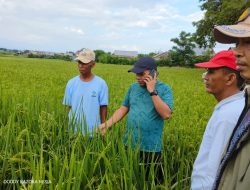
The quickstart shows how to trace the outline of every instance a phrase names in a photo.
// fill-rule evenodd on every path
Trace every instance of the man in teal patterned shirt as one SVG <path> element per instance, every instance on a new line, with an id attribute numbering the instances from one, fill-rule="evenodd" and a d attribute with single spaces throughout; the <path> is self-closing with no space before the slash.
<path id="1" fill-rule="evenodd" d="M 104 123 L 99 126 L 99 130 L 103 136 L 106 132 L 106 129 L 111 127 L 114 124 L 119 121 L 128 113 L 126 129 L 124 140 L 125 145 L 131 144 L 132 148 L 139 147 L 141 155 L 146 163 L 151 162 L 151 158 L 156 158 L 153 160 L 159 159 L 161 154 L 162 134 L 163 129 L 164 125 L 164 120 L 168 120 L 172 112 L 173 106 L 173 99 L 172 92 L 171 88 L 167 85 L 157 80 L 157 66 L 153 58 L 145 56 L 147 57 L 143 57 L 136 62 L 133 68 L 128 71 L 136 74 L 136 78 L 137 82 L 131 85 L 129 88 L 121 107 L 117 109 L 108 121 Z M 128 139 L 131 139 L 131 142 L 128 142 Z M 163 179 L 159 179 L 160 183 Z"/>

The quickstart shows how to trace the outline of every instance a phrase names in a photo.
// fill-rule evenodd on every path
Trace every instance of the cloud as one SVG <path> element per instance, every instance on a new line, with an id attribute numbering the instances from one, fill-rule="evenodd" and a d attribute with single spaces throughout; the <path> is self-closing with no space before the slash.
<path id="1" fill-rule="evenodd" d="M 21 0 L 0 0 L 0 23 L 3 26 L 0 31 L 0 43 L 4 41 L 13 44 L 16 42 L 22 42 L 30 48 L 39 44 L 41 49 L 44 47 L 52 47 L 56 49 L 67 49 L 69 46 L 78 48 L 84 44 L 89 44 L 93 48 L 102 46 L 104 50 L 107 49 L 116 49 L 127 48 L 140 51 L 152 48 L 169 47 L 170 42 L 170 38 L 178 36 L 180 30 L 192 30 L 192 22 L 202 17 L 202 12 L 194 11 L 185 14 L 171 0 L 139 0 L 136 1 L 132 0 L 94 0 L 90 1 L 74 0 L 69 1 L 63 0 Z M 183 9 L 183 3 L 178 1 L 181 5 Z M 47 44 L 54 44 L 49 46 Z"/>
<path id="2" fill-rule="evenodd" d="M 103 48 L 111 50 L 112 53 L 114 50 L 125 50 L 134 51 L 138 51 L 143 47 L 139 47 L 138 45 L 129 44 L 117 45 L 107 44 L 109 45 L 99 45 L 100 50 L 101 49 L 105 49 Z"/>
<path id="3" fill-rule="evenodd" d="M 196 22 L 204 18 L 204 11 L 199 11 L 188 15 L 184 17 L 182 15 L 183 20 L 189 22 Z"/>
<path id="4" fill-rule="evenodd" d="M 85 35 L 85 34 L 82 29 L 74 27 L 67 27 L 66 25 L 65 30 L 68 31 L 81 35 Z"/>
<path id="5" fill-rule="evenodd" d="M 97 19 L 97 23 L 103 27 L 108 31 L 116 31 L 137 30 L 141 30 L 139 29 L 145 30 L 149 30 L 166 31 L 166 24 L 169 24 L 173 18 L 172 15 L 174 14 L 172 8 L 166 5 L 157 4 L 150 7 L 145 8 L 131 7 L 125 9 L 123 8 L 113 11 L 108 11 L 106 10 L 102 16 L 102 19 Z"/>

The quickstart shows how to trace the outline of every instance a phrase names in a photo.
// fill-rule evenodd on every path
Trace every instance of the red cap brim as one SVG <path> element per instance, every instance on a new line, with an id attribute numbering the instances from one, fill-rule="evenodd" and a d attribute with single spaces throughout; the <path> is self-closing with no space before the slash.
<path id="1" fill-rule="evenodd" d="M 212 62 L 205 62 L 201 63 L 195 64 L 196 67 L 201 68 L 215 68 L 222 67 L 222 65 L 219 65 Z"/>

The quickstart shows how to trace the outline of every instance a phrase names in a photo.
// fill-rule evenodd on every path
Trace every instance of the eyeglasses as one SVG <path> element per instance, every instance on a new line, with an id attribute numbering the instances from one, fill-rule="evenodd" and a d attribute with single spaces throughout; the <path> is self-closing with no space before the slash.
<path id="1" fill-rule="evenodd" d="M 250 15 L 250 8 L 247 8 L 241 15 L 238 20 L 237 23 L 242 22 L 247 19 Z"/>

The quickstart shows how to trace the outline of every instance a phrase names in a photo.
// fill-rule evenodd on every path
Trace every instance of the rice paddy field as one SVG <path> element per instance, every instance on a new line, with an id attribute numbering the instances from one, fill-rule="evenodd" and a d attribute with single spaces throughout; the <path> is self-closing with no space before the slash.
<path id="1" fill-rule="evenodd" d="M 150 169 L 150 177 L 146 180 L 144 167 L 139 162 L 138 150 L 125 149 L 123 143 L 123 136 L 126 122 L 126 118 L 112 127 L 104 138 L 98 136 L 92 139 L 79 133 L 75 133 L 68 127 L 67 112 L 62 103 L 65 87 L 68 80 L 78 74 L 76 63 L 56 60 L 17 58 L 13 57 L 0 57 L 0 189 L 8 190 L 17 189 L 51 190 L 92 189 L 130 190 L 137 189 L 176 189 L 183 190 L 190 188 L 190 179 L 193 163 L 197 154 L 204 130 L 216 102 L 212 96 L 206 93 L 200 76 L 204 70 L 183 68 L 175 68 L 159 67 L 159 80 L 164 82 L 171 86 L 174 96 L 174 109 L 171 118 L 165 123 L 162 143 L 163 147 L 162 154 L 164 177 L 164 183 L 160 185 L 154 183 L 154 170 Z M 109 100 L 108 115 L 110 116 L 120 105 L 130 84 L 135 81 L 135 75 L 126 71 L 132 66 L 118 65 L 109 65 L 98 63 L 92 72 L 106 80 L 109 88 Z"/>

